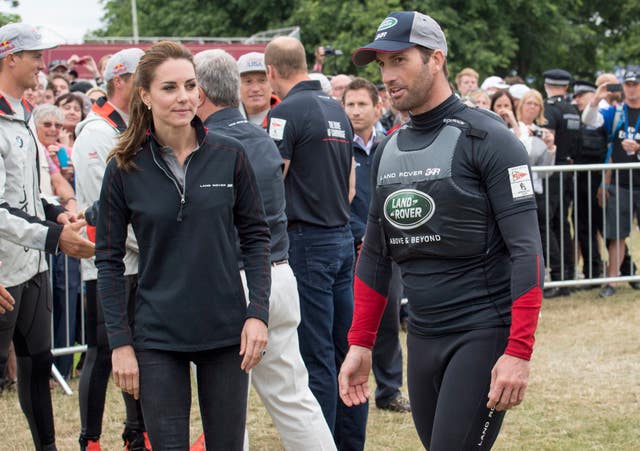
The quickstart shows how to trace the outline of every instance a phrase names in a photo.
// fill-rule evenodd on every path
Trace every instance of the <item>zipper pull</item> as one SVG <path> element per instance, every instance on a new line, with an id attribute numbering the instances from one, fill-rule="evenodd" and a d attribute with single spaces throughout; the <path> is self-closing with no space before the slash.
<path id="1" fill-rule="evenodd" d="M 177 218 L 177 222 L 182 222 L 182 218 L 183 208 L 186 202 L 185 199 L 184 195 L 182 195 L 181 198 L 180 205 Z"/>

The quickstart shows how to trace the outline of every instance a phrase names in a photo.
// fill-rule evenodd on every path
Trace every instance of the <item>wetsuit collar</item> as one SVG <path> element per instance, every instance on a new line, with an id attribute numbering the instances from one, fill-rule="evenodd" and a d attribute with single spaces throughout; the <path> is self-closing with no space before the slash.
<path id="1" fill-rule="evenodd" d="M 424 113 L 413 116 L 412 115 L 410 124 L 415 128 L 423 130 L 432 130 L 440 128 L 443 123 L 443 119 L 450 117 L 464 107 L 456 95 L 453 94 L 439 105 L 433 109 Z"/>

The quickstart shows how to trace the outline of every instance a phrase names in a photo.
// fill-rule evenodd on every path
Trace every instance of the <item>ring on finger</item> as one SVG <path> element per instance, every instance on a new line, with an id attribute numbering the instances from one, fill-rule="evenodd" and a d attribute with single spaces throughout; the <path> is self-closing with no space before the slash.
<path id="1" fill-rule="evenodd" d="M 264 357 L 266 354 L 266 349 L 263 349 L 260 353 L 260 357 Z"/>

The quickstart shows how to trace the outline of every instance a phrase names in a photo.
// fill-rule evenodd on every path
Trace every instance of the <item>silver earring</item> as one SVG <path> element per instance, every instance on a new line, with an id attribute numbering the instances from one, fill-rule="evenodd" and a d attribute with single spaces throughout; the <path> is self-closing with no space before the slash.
<path id="1" fill-rule="evenodd" d="M 150 112 L 151 110 L 151 105 L 149 104 L 147 104 L 147 107 Z"/>

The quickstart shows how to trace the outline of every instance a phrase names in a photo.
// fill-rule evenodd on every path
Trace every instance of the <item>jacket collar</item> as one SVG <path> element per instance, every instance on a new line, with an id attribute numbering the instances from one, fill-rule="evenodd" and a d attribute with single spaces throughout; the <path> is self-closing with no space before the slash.
<path id="1" fill-rule="evenodd" d="M 0 115 L 14 115 L 15 113 L 12 108 L 8 100 L 0 92 Z M 33 106 L 23 97 L 21 100 L 21 102 L 25 112 L 25 122 L 29 122 Z"/>
<path id="2" fill-rule="evenodd" d="M 122 117 L 111 103 L 108 101 L 106 97 L 100 97 L 92 106 L 92 111 L 96 114 L 102 118 L 119 132 L 119 133 L 123 133 L 126 129 L 127 125 Z"/>
<path id="3" fill-rule="evenodd" d="M 206 118 L 203 124 L 208 127 L 213 128 L 214 126 L 225 125 L 225 126 L 236 122 L 248 122 L 246 118 L 242 114 L 238 108 L 232 107 L 228 107 L 217 111 Z"/>
<path id="4" fill-rule="evenodd" d="M 208 130 L 197 115 L 191 120 L 191 126 L 195 128 L 198 145 L 198 147 L 202 147 L 205 143 Z M 157 147 L 158 148 L 163 147 L 159 142 L 155 136 L 153 124 L 147 131 L 147 143 L 153 143 L 153 147 Z"/>

